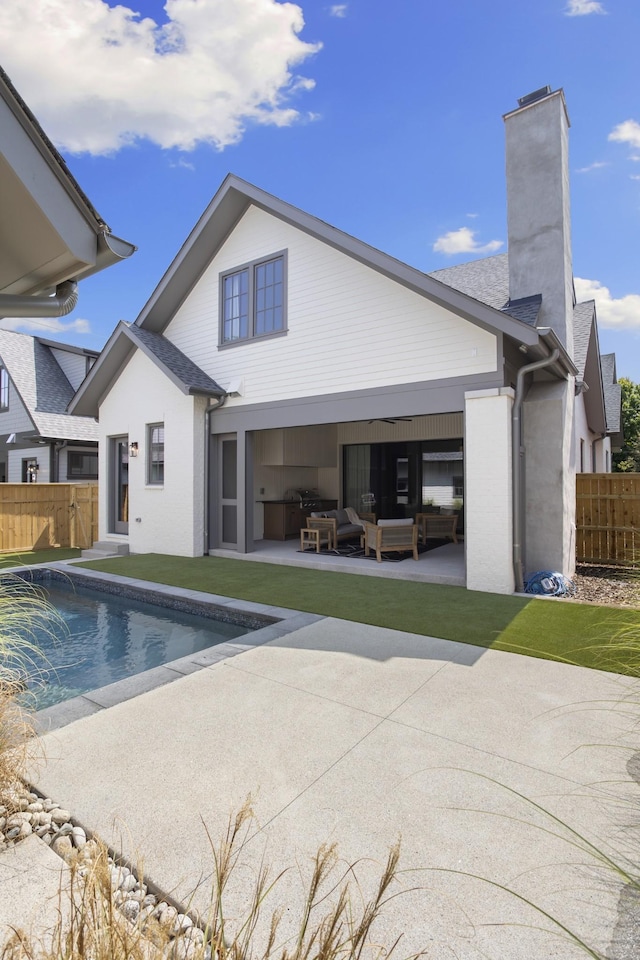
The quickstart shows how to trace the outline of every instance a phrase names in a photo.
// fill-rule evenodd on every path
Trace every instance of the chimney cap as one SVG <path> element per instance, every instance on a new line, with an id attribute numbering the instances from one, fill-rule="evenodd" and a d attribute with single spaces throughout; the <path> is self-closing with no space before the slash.
<path id="1" fill-rule="evenodd" d="M 518 99 L 518 103 L 519 107 L 523 107 L 542 99 L 552 93 L 551 87 L 547 85 Z"/>

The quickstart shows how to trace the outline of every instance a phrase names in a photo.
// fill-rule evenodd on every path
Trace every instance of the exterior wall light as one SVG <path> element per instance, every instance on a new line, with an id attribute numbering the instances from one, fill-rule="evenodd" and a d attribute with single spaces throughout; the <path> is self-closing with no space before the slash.
<path id="1" fill-rule="evenodd" d="M 131 442 L 129 446 L 129 458 L 136 458 L 138 455 L 138 442 Z"/>

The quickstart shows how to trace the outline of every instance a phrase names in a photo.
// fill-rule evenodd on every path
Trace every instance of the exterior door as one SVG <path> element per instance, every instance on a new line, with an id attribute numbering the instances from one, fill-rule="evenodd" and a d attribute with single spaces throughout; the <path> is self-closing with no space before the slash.
<path id="1" fill-rule="evenodd" d="M 128 436 L 112 438 L 111 443 L 111 512 L 112 520 L 111 529 L 113 533 L 128 534 L 129 504 L 129 459 Z"/>
<path id="2" fill-rule="evenodd" d="M 237 439 L 235 435 L 219 436 L 218 443 L 218 459 L 219 467 L 218 488 L 220 492 L 220 511 L 219 515 L 220 545 L 224 548 L 237 548 Z"/>

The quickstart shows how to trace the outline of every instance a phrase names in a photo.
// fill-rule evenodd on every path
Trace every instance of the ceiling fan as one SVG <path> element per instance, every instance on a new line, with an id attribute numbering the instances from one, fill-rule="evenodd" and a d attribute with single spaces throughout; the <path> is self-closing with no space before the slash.
<path id="1" fill-rule="evenodd" d="M 382 422 L 391 424 L 395 424 L 401 422 L 412 422 L 413 418 L 405 417 L 399 417 L 395 418 L 378 418 L 368 421 L 369 425 L 375 422 Z"/>

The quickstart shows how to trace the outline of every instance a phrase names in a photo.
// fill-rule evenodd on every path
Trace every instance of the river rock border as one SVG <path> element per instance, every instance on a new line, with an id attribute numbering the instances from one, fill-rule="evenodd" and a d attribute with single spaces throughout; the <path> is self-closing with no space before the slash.
<path id="1" fill-rule="evenodd" d="M 70 812 L 63 808 L 52 799 L 41 795 L 24 785 L 17 785 L 13 795 L 0 804 L 0 853 L 34 833 L 67 863 L 78 857 L 78 873 L 82 878 L 88 874 L 92 861 L 99 852 L 99 843 L 74 821 Z M 124 918 L 139 928 L 143 936 L 148 920 L 153 919 L 158 923 L 167 939 L 164 955 L 172 960 L 190 960 L 197 953 L 205 960 L 211 960 L 211 947 L 205 944 L 205 931 L 186 912 L 182 912 L 163 895 L 150 889 L 149 884 L 140 880 L 133 869 L 121 862 L 110 853 L 108 861 L 114 903 Z"/>

